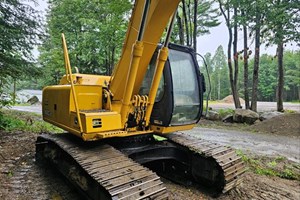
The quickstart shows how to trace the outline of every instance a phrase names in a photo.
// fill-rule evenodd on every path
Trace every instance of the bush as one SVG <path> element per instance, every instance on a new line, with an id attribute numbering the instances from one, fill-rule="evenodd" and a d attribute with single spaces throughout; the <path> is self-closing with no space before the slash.
<path id="1" fill-rule="evenodd" d="M 15 111 L 3 110 L 5 111 L 0 111 L 0 130 L 11 131 L 17 131 L 17 130 L 21 131 L 25 131 L 37 133 L 48 132 L 53 132 L 57 133 L 59 132 L 63 132 L 63 130 L 41 120 L 41 116 L 32 113 L 28 113 Z"/>

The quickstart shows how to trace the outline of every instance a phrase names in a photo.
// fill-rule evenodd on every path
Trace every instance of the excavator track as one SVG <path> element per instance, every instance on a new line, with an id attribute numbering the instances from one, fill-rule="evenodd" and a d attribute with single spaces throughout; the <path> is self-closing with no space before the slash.
<path id="1" fill-rule="evenodd" d="M 233 148 L 220 145 L 221 144 L 214 143 L 201 139 L 193 137 L 183 133 L 174 133 L 167 136 L 168 140 L 169 141 L 181 146 L 188 148 L 194 156 L 199 157 L 211 162 L 211 163 L 215 163 L 215 168 L 217 168 L 219 176 L 218 177 L 217 183 L 219 187 L 222 191 L 224 193 L 232 189 L 238 185 L 242 180 L 242 176 L 245 171 L 245 167 L 241 157 L 238 156 Z M 202 172 L 198 172 L 193 176 L 200 176 L 199 180 L 203 176 Z M 213 182 L 213 180 L 208 180 L 208 182 Z M 205 165 L 205 161 L 203 164 Z"/>
<path id="2" fill-rule="evenodd" d="M 130 159 L 110 145 L 102 143 L 89 143 L 87 144 L 78 140 L 69 134 L 62 134 L 58 135 L 42 135 L 38 137 L 36 144 L 36 155 L 37 161 L 48 161 L 56 167 L 87 199 L 123 199 L 134 199 L 168 199 L 168 194 L 159 177 L 153 172 Z"/>
<path id="3" fill-rule="evenodd" d="M 156 136 L 150 135 L 143 135 L 107 141 L 113 146 L 135 161 L 149 168 L 154 171 L 159 175 L 178 183 L 186 185 L 197 184 L 207 190 L 207 192 L 213 195 L 219 195 L 232 189 L 238 185 L 242 180 L 243 174 L 245 170 L 244 164 L 241 158 L 236 153 L 234 149 L 230 147 L 224 146 L 191 136 L 185 133 L 172 133 L 166 136 L 162 135 L 160 139 L 156 139 Z"/>

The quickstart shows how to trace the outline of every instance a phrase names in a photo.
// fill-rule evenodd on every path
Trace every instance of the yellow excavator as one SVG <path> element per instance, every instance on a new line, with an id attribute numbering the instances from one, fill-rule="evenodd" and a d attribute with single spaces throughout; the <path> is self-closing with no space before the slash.
<path id="1" fill-rule="evenodd" d="M 111 76 L 104 76 L 72 73 L 65 37 L 62 35 L 64 57 L 66 72 L 58 85 L 44 87 L 42 107 L 44 120 L 67 131 L 63 134 L 51 134 L 39 136 L 36 142 L 36 155 L 37 161 L 43 160 L 51 163 L 88 199 L 169 199 L 168 192 L 160 179 L 159 175 L 184 184 L 200 184 L 212 189 L 217 193 L 226 192 L 240 183 L 245 168 L 241 158 L 237 156 L 234 149 L 192 137 L 179 131 L 191 129 L 196 125 L 202 115 L 203 93 L 205 89 L 204 79 L 199 70 L 195 53 L 191 48 L 169 43 L 170 37 L 179 0 L 136 0 L 132 13 L 120 59 Z M 167 31 L 163 44 L 158 44 L 165 30 L 168 25 Z"/>

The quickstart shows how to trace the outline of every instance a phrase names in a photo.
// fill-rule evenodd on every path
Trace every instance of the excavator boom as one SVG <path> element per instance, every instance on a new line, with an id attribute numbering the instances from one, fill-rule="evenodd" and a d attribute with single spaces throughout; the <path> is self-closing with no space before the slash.
<path id="1" fill-rule="evenodd" d="M 173 14 L 176 10 L 180 0 L 151 0 L 151 2 L 147 18 L 145 25 L 144 35 L 142 39 L 144 47 L 143 53 L 141 59 L 137 73 L 137 77 L 134 86 L 133 95 L 138 93 L 149 63 L 156 48 L 161 39 L 163 33 Z M 129 71 L 131 58 L 132 48 L 138 37 L 145 1 L 146 0 L 139 0 L 135 2 L 135 6 L 132 13 L 123 47 L 122 54 L 120 59 L 115 68 L 110 85 L 110 90 L 114 96 L 114 100 L 122 100 L 125 90 L 125 86 L 126 78 L 125 74 Z"/>

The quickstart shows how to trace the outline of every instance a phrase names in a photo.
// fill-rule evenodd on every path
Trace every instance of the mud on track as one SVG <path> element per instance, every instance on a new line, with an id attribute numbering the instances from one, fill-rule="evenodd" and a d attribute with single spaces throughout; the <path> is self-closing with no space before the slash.
<path id="1" fill-rule="evenodd" d="M 31 133 L 13 132 L 14 133 L 0 132 L 0 199 L 6 200 L 17 199 L 25 200 L 34 199 L 67 199 L 74 200 L 83 198 L 62 178 L 60 174 L 47 165 L 37 166 L 34 159 L 36 135 Z M 275 177 L 262 176 L 247 172 L 242 184 L 235 189 L 226 194 L 215 199 L 225 199 L 223 200 L 236 199 L 300 199 L 300 183 L 297 181 L 286 180 Z M 172 199 L 180 200 L 183 199 L 195 200 L 204 199 L 213 199 L 200 188 L 180 186 L 163 179 Z"/>

